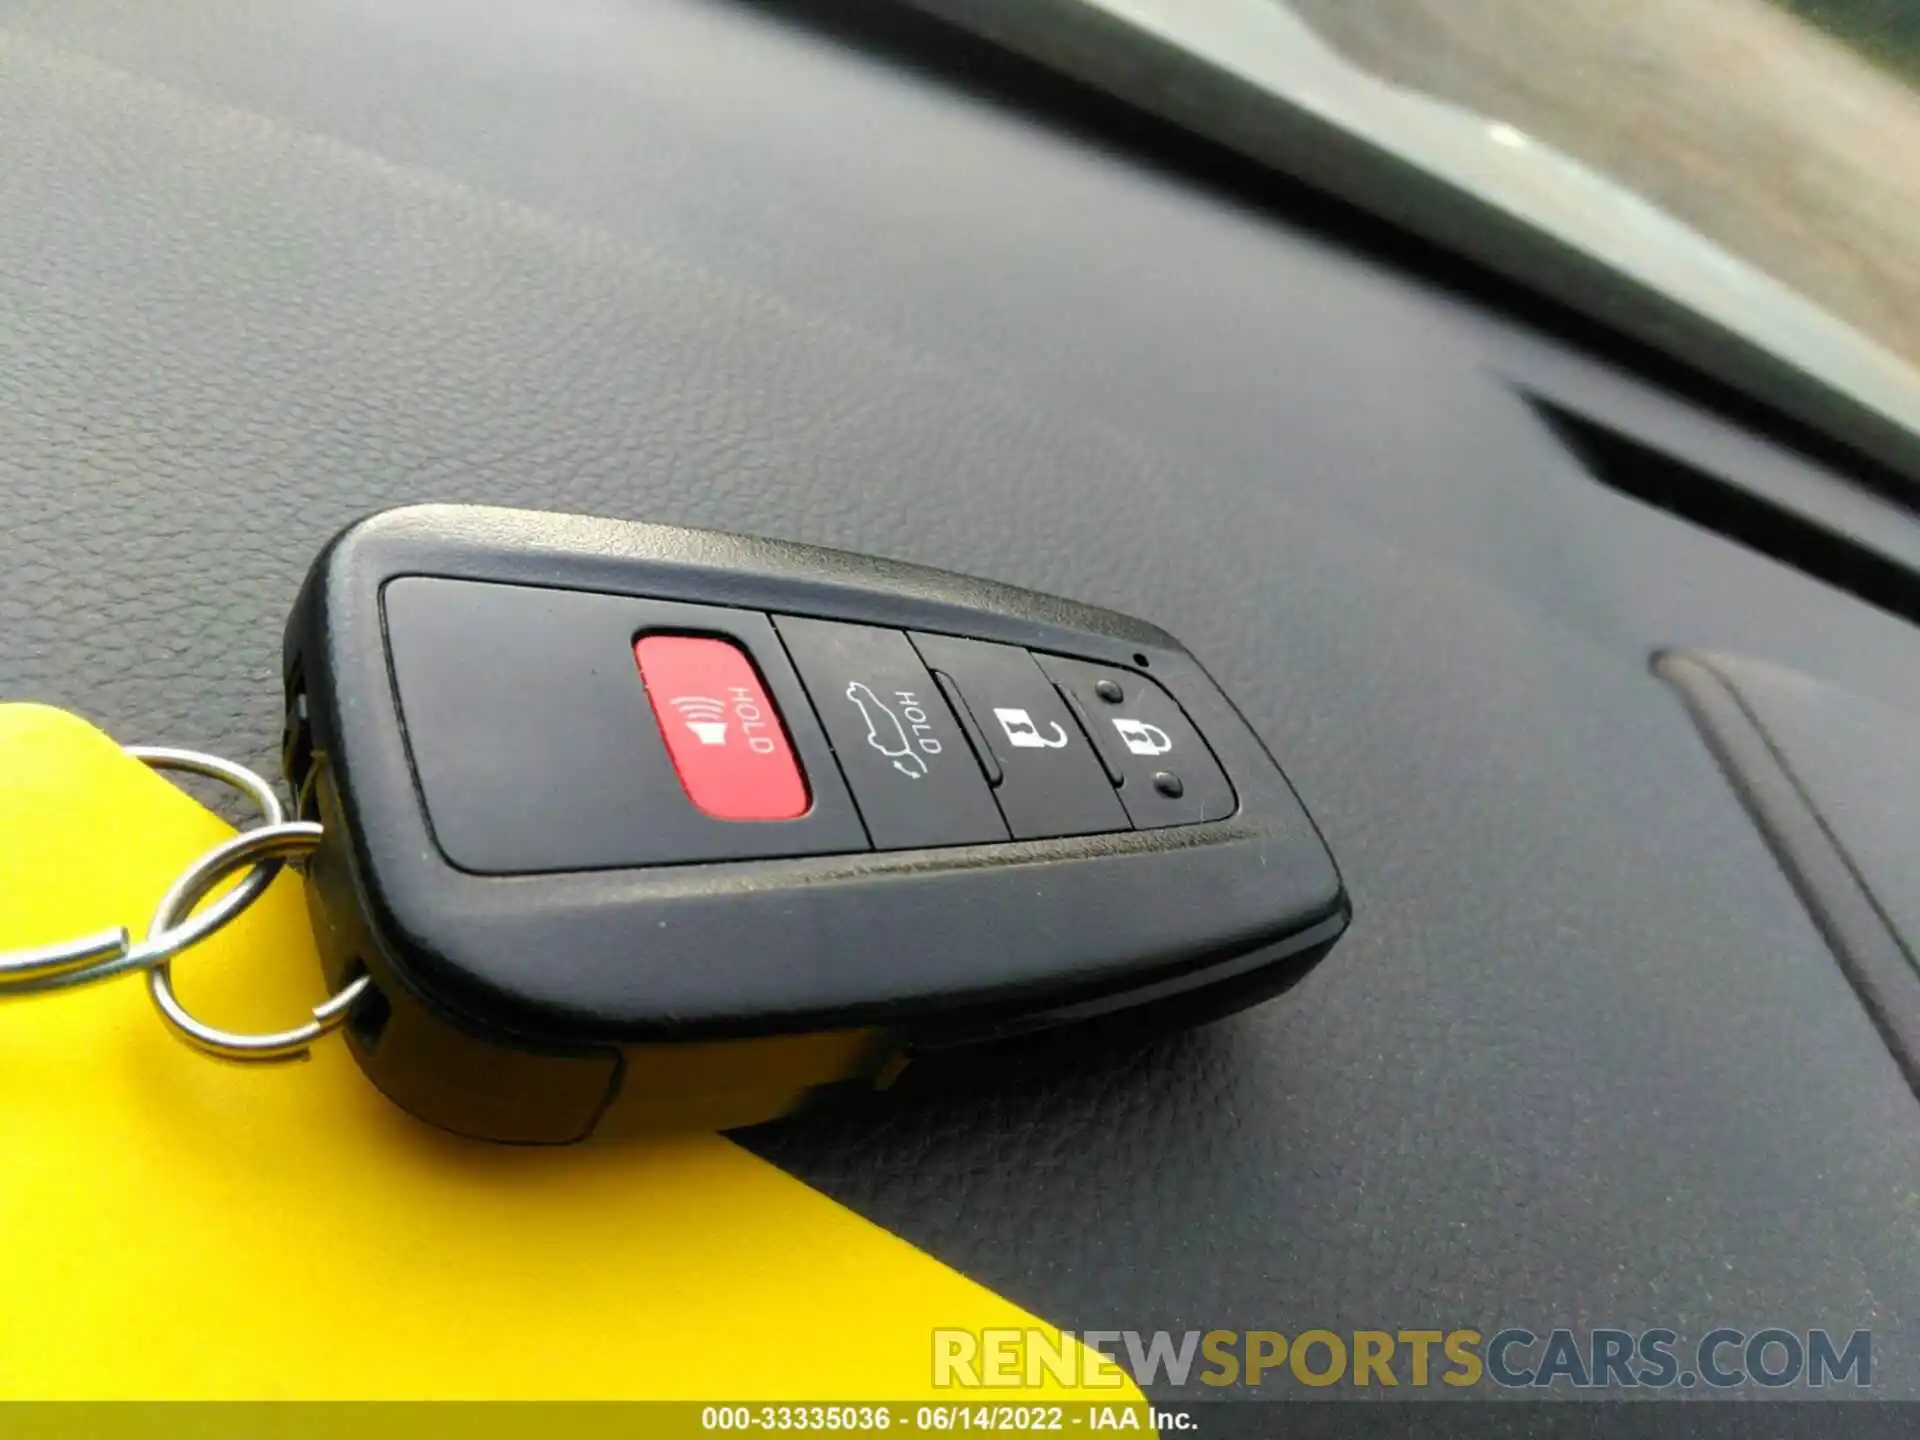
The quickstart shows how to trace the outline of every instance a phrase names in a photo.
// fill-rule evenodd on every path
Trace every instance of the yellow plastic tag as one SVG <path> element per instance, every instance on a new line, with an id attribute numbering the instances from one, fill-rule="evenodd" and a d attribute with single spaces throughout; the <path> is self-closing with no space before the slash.
<path id="1" fill-rule="evenodd" d="M 12 1398 L 631 1398 L 980 1401 L 988 1394 L 933 1388 L 934 1331 L 1040 1326 L 1020 1309 L 715 1134 L 562 1150 L 505 1148 L 447 1137 L 400 1113 L 363 1079 L 337 1039 L 320 1043 L 310 1063 L 246 1069 L 211 1062 L 173 1040 L 153 1012 L 141 978 L 0 1005 L 0 1396 Z M 80 719 L 42 706 L 0 706 L 0 949 L 24 947 L 125 923 L 140 931 L 168 883 L 230 828 Z M 247 914 L 174 967 L 182 997 L 217 1024 L 282 1029 L 323 998 L 298 881 L 285 874 Z M 1127 1384 L 1078 1392 L 1084 1400 L 1139 1402 Z M 1023 1400 L 1073 1396 L 1046 1375 Z"/>

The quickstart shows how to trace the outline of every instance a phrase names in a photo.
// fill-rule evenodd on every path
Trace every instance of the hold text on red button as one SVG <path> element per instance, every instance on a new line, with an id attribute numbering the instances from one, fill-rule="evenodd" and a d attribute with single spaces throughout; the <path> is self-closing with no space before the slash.
<path id="1" fill-rule="evenodd" d="M 808 791 L 777 711 L 746 654 L 738 646 L 718 638 L 651 634 L 634 642 L 635 657 L 653 711 L 681 783 L 693 805 L 712 818 L 731 821 L 771 821 L 797 818 L 809 809 Z"/>

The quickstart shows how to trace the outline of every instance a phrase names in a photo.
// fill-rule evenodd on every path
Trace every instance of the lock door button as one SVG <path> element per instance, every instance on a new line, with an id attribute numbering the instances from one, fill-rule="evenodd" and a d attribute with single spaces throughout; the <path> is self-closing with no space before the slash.
<path id="1" fill-rule="evenodd" d="M 1169 695 L 1148 676 L 1132 671 L 1049 655 L 1037 655 L 1038 664 L 1070 700 L 1117 783 L 1119 797 L 1135 829 L 1154 829 L 1228 818 L 1237 809 L 1234 791 L 1201 735 Z"/>

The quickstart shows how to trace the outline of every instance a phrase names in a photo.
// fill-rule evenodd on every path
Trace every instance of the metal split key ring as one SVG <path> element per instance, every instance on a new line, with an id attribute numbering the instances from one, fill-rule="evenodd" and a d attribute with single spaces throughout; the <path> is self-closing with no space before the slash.
<path id="1" fill-rule="evenodd" d="M 343 1025 L 351 1006 L 372 982 L 364 973 L 315 1008 L 309 1021 L 290 1030 L 260 1034 L 235 1033 L 210 1026 L 190 1014 L 178 1001 L 171 984 L 171 955 L 158 958 L 147 970 L 148 992 L 158 1010 L 179 1038 L 206 1055 L 234 1061 L 263 1062 L 306 1058 L 310 1044 Z M 254 874 L 277 872 L 283 862 L 313 853 L 323 833 L 319 824 L 297 821 L 263 826 L 241 833 L 205 855 L 184 873 L 160 901 L 149 932 L 168 936 L 186 924 L 193 908 L 213 886 L 242 865 L 254 865 Z"/>
<path id="2" fill-rule="evenodd" d="M 0 953 L 0 999 L 73 989 L 145 970 L 151 999 L 164 1022 L 186 1045 L 215 1058 L 254 1063 L 305 1059 L 312 1043 L 342 1026 L 353 1003 L 372 982 L 363 974 L 314 1009 L 308 1022 L 289 1030 L 264 1034 L 233 1032 L 210 1026 L 187 1011 L 172 991 L 171 963 L 181 952 L 218 932 L 262 895 L 284 865 L 314 852 L 323 830 L 311 822 L 289 821 L 274 788 L 254 770 L 206 753 L 165 747 L 127 746 L 124 753 L 154 769 L 182 771 L 221 781 L 250 798 L 260 810 L 262 823 L 215 847 L 190 866 L 164 894 L 142 940 L 136 944 L 125 926 L 33 949 Z M 194 908 L 216 884 L 244 865 L 252 869 L 232 890 L 196 914 Z"/>

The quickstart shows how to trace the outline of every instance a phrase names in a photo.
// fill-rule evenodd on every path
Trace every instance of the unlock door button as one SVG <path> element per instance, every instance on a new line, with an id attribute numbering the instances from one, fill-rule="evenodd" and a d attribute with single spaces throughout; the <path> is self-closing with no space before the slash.
<path id="1" fill-rule="evenodd" d="M 911 640 L 929 668 L 951 679 L 1004 777 L 995 793 L 1014 839 L 1042 838 L 1128 830 L 1131 826 L 1109 778 L 1064 699 L 1027 651 L 1013 646 L 915 633 Z"/>
<path id="2" fill-rule="evenodd" d="M 1134 827 L 1148 829 L 1223 819 L 1234 814 L 1237 802 L 1231 786 L 1203 738 L 1169 694 L 1150 678 L 1137 672 L 1049 655 L 1039 655 L 1039 665 L 1071 700 L 1103 757 Z"/>

